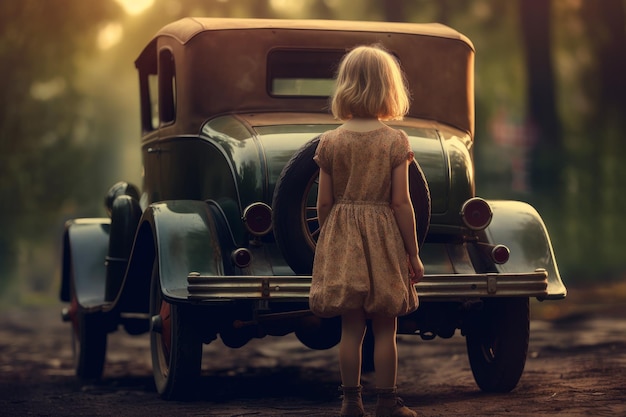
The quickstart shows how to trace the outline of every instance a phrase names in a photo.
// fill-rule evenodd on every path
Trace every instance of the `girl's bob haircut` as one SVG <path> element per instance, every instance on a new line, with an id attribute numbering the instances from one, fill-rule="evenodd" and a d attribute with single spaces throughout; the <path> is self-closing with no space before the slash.
<path id="1" fill-rule="evenodd" d="M 379 45 L 372 45 L 368 46 L 358 46 L 345 55 L 340 63 L 336 79 L 335 90 L 331 100 L 331 110 L 334 117 L 341 120 L 347 120 L 353 118 L 376 118 L 382 120 L 395 120 L 402 119 L 408 112 L 410 105 L 410 96 L 404 75 L 396 58 Z"/>

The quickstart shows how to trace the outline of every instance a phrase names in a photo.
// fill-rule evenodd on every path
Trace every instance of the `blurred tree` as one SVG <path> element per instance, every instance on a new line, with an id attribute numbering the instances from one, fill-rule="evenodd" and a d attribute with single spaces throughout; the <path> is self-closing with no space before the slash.
<path id="1" fill-rule="evenodd" d="M 0 2 L 0 75 L 0 209 L 0 291 L 13 269 L 17 257 L 16 240 L 44 234 L 52 216 L 56 216 L 63 205 L 73 204 L 86 194 L 75 191 L 90 161 L 84 154 L 85 141 L 77 129 L 82 103 L 74 85 L 77 57 L 92 51 L 100 24 L 118 14 L 120 9 L 111 1 L 85 2 L 66 0 L 41 1 L 34 0 Z"/>
<path id="2" fill-rule="evenodd" d="M 311 18 L 324 19 L 332 19 L 333 17 L 331 8 L 329 6 L 327 1 L 321 0 L 314 0 L 310 7 L 309 13 Z M 271 9 L 271 5 L 269 8 Z"/>
<path id="3" fill-rule="evenodd" d="M 405 0 L 386 0 L 383 4 L 385 19 L 386 21 L 395 22 L 400 22 L 407 21 L 406 4 Z"/>
<path id="4" fill-rule="evenodd" d="M 623 137 L 626 126 L 626 9 L 624 0 L 583 0 L 579 12 L 591 59 L 583 74 L 581 81 L 589 103 L 580 135 L 582 139 L 573 150 L 578 162 L 572 169 L 572 175 L 578 184 L 582 184 L 582 192 L 571 197 L 576 200 L 576 209 L 572 208 L 581 222 L 589 224 L 588 228 L 579 233 L 578 253 L 586 259 L 593 259 L 592 264 L 610 276 L 622 277 L 624 264 L 623 238 L 626 233 L 626 224 L 623 220 L 623 211 L 626 204 L 626 195 L 623 191 L 626 175 L 623 162 L 626 157 L 626 143 Z"/>
<path id="5" fill-rule="evenodd" d="M 594 102 L 603 104 L 594 108 L 597 117 L 617 117 L 621 120 L 626 112 L 626 8 L 624 0 L 583 0 L 581 11 L 587 34 L 595 60 L 596 65 L 592 72 L 586 80 L 588 91 Z"/>
<path id="6" fill-rule="evenodd" d="M 536 137 L 536 142 L 533 160 L 534 164 L 531 177 L 534 188 L 540 192 L 551 193 L 562 186 L 561 175 L 563 168 L 560 158 L 554 158 L 554 154 L 561 154 L 563 150 L 561 125 L 556 106 L 556 87 L 552 60 L 553 54 L 551 32 L 552 27 L 551 8 L 551 1 L 541 0 L 519 0 L 519 5 L 522 37 L 524 44 L 527 80 L 527 117 Z"/>

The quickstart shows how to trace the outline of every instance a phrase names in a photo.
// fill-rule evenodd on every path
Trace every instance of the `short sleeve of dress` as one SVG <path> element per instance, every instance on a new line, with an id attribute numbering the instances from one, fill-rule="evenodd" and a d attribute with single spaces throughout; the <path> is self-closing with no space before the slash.
<path id="1" fill-rule="evenodd" d="M 331 169 L 330 152 L 327 139 L 325 141 L 325 135 L 322 135 L 319 142 L 314 155 L 313 159 L 321 169 L 330 174 L 331 173 Z"/>
<path id="2" fill-rule="evenodd" d="M 394 168 L 400 164 L 405 161 L 412 161 L 414 157 L 414 153 L 411 148 L 408 139 L 408 135 L 402 130 L 398 130 L 398 135 L 396 138 L 392 151 L 392 165 Z"/>

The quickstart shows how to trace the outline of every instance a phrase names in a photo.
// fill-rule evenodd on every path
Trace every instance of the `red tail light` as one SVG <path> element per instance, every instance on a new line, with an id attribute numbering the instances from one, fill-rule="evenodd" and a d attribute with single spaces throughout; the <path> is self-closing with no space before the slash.
<path id="1" fill-rule="evenodd" d="M 248 267 L 251 263 L 252 259 L 252 254 L 248 249 L 244 248 L 238 248 L 231 253 L 231 258 L 234 264 L 235 265 L 240 268 L 244 268 Z"/>
<path id="2" fill-rule="evenodd" d="M 481 242 L 476 242 L 477 246 L 485 256 L 489 257 L 494 264 L 503 264 L 508 262 L 510 255 L 510 251 L 508 247 L 504 245 L 500 244 L 495 245 L 493 244 Z"/>
<path id="3" fill-rule="evenodd" d="M 491 257 L 495 264 L 502 264 L 506 263 L 509 259 L 510 253 L 510 251 L 506 246 L 502 245 L 496 245 L 491 251 Z"/>
<path id="4" fill-rule="evenodd" d="M 493 214 L 490 206 L 483 198 L 475 197 L 466 201 L 462 206 L 460 215 L 465 225 L 472 230 L 483 230 L 490 224 Z"/>
<path id="5" fill-rule="evenodd" d="M 270 232 L 272 228 L 272 210 L 270 206 L 262 202 L 258 202 L 250 205 L 244 210 L 242 219 L 247 230 L 254 235 L 258 236 L 262 236 Z"/>

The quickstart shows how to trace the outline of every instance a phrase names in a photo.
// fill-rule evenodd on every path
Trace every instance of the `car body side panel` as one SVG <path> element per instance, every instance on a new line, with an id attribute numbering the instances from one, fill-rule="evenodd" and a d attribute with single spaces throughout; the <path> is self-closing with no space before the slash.
<path id="1" fill-rule="evenodd" d="M 90 219 L 77 219 L 66 222 L 63 243 L 63 262 L 61 300 L 70 302 L 73 289 L 80 307 L 86 309 L 95 308 L 104 304 L 106 272 L 105 260 L 107 253 L 109 241 L 110 220 L 106 218 L 94 218 Z"/>
<path id="2" fill-rule="evenodd" d="M 497 265 L 498 272 L 503 273 L 530 272 L 543 267 L 548 273 L 548 299 L 558 299 L 565 298 L 567 291 L 562 281 L 557 265 L 549 235 L 543 221 L 537 211 L 527 203 L 515 201 L 497 201 L 490 200 L 489 203 L 493 211 L 493 218 L 490 225 L 485 231 L 490 242 L 494 244 L 503 244 L 511 250 L 509 261 L 501 265 Z"/>
<path id="3" fill-rule="evenodd" d="M 458 136 L 454 135 L 448 136 L 442 134 L 445 151 L 443 155 L 449 159 L 441 165 L 449 170 L 449 176 L 446 180 L 446 182 L 435 184 L 437 188 L 447 189 L 448 192 L 445 207 L 445 216 L 438 223 L 443 224 L 456 225 L 460 224 L 459 210 L 465 201 L 475 196 L 475 182 L 471 149 L 467 146 L 471 143 L 468 136 Z M 431 193 L 442 193 L 442 191 L 431 189 Z"/>
<path id="4" fill-rule="evenodd" d="M 202 136 L 221 150 L 223 157 L 227 160 L 239 190 L 241 211 L 235 215 L 228 208 L 223 207 L 232 226 L 245 207 L 256 200 L 270 204 L 277 179 L 286 163 L 299 148 L 319 134 L 337 127 L 339 123 L 328 115 L 275 113 L 271 114 L 235 115 L 222 116 L 208 121 L 202 129 Z M 471 154 L 468 147 L 472 140 L 460 131 L 456 131 L 456 136 L 448 133 L 454 129 L 447 127 L 446 134 L 441 136 L 437 134 L 441 126 L 420 119 L 407 118 L 400 122 L 388 122 L 392 127 L 402 129 L 407 133 L 416 158 L 425 174 L 431 190 L 433 223 L 460 223 L 458 210 L 465 200 L 474 196 L 474 189 Z M 183 163 L 175 166 L 183 166 L 188 171 L 193 169 L 198 152 L 191 155 L 173 149 L 163 153 L 163 158 L 174 158 L 179 152 L 184 158 Z M 199 198 L 197 194 L 181 195 L 184 186 L 179 186 L 174 193 L 168 193 L 166 199 Z M 162 181 L 176 184 L 174 169 L 167 169 L 168 174 Z M 211 160 L 212 165 L 223 164 L 216 160 Z M 202 198 L 213 198 L 205 193 Z M 207 181 L 198 177 L 197 182 Z M 227 169 L 222 169 L 222 177 Z M 205 190 L 213 192 L 212 188 Z M 210 168 L 216 172 L 220 170 Z"/>
<path id="5" fill-rule="evenodd" d="M 259 161 L 258 150 L 250 140 L 228 140 L 224 138 L 188 137 L 173 137 L 163 141 L 160 146 L 162 150 L 160 170 L 161 196 L 163 201 L 178 200 L 196 200 L 200 201 L 213 200 L 221 207 L 227 217 L 234 236 L 241 245 L 247 243 L 247 235 L 241 221 L 242 210 L 250 203 L 262 199 L 264 188 L 264 175 Z"/>

